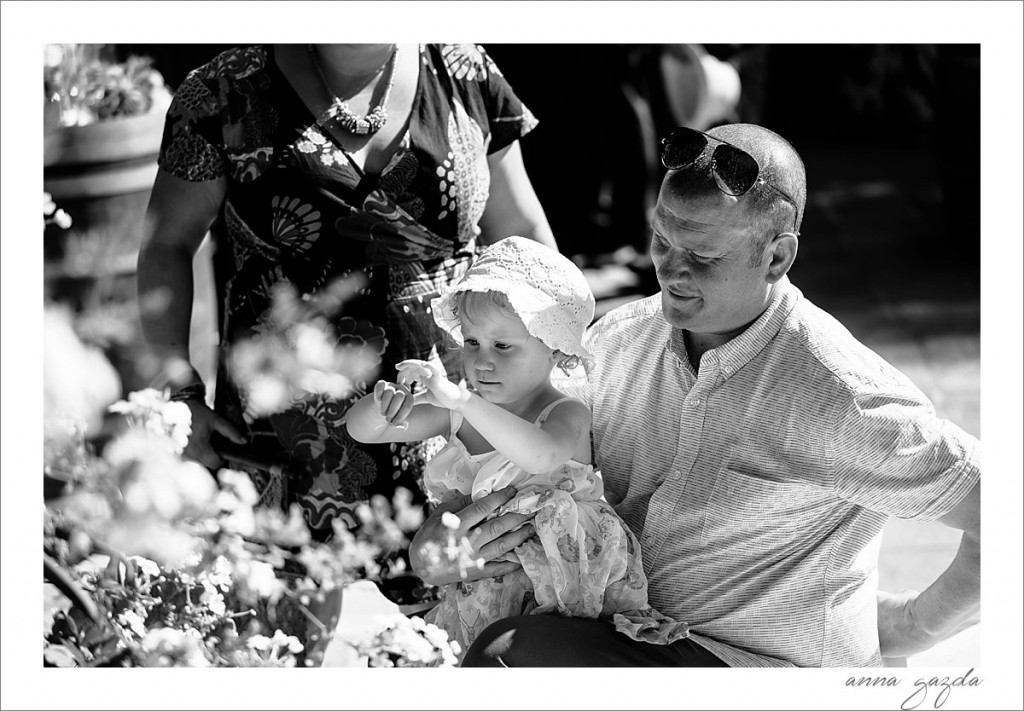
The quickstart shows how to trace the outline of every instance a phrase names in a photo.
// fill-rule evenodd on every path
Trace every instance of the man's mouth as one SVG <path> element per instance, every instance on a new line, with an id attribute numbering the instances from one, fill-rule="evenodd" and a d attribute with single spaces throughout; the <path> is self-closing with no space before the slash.
<path id="1" fill-rule="evenodd" d="M 666 287 L 666 291 L 676 298 L 681 299 L 690 299 L 699 298 L 694 294 L 682 291 L 675 287 Z"/>

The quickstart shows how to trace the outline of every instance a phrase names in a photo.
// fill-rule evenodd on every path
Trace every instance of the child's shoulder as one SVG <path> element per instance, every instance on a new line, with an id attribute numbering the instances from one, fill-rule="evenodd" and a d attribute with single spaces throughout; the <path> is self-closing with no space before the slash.
<path id="1" fill-rule="evenodd" d="M 590 409 L 584 401 L 575 397 L 569 396 L 557 390 L 554 395 L 542 409 L 535 421 L 540 424 L 547 420 L 556 409 L 560 412 L 570 412 L 574 411 L 580 414 L 585 414 L 588 418 L 590 415 Z"/>

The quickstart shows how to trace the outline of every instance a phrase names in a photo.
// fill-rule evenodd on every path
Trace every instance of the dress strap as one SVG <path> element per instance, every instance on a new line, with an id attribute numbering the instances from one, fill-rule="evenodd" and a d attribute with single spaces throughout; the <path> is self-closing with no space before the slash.
<path id="1" fill-rule="evenodd" d="M 543 421 L 557 405 L 567 401 L 583 402 L 577 398 L 567 397 L 563 397 L 551 403 L 542 410 L 535 420 L 534 424 L 537 425 Z"/>
<path id="2" fill-rule="evenodd" d="M 456 434 L 460 428 L 464 418 L 461 412 L 450 408 L 449 413 L 449 434 L 447 439 L 451 441 L 456 438 Z"/>

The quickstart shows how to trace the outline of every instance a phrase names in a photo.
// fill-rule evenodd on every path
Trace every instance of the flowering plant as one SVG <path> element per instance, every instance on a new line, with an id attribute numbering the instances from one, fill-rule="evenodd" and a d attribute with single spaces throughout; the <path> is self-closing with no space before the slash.
<path id="1" fill-rule="evenodd" d="M 70 217 L 63 209 L 57 208 L 56 203 L 54 202 L 50 193 L 44 191 L 43 207 L 44 213 L 44 226 L 54 224 L 61 229 L 67 229 L 71 227 L 72 221 Z"/>
<path id="2" fill-rule="evenodd" d="M 48 44 L 44 58 L 44 89 L 46 101 L 58 106 L 61 126 L 83 125 L 118 117 L 142 115 L 151 111 L 155 105 L 164 103 L 170 99 L 162 75 L 152 67 L 150 58 L 132 56 L 122 63 L 112 61 L 104 56 L 105 45 L 87 44 Z"/>
<path id="3" fill-rule="evenodd" d="M 246 474 L 226 469 L 219 471 L 219 487 L 204 467 L 179 457 L 190 428 L 188 407 L 168 400 L 164 394 L 151 390 L 132 394 L 111 409 L 126 416 L 126 428 L 96 457 L 84 443 L 85 427 L 73 418 L 52 418 L 45 430 L 45 473 L 51 494 L 44 511 L 45 578 L 66 598 L 51 597 L 45 632 L 44 659 L 47 664 L 89 666 L 119 665 L 286 666 L 317 663 L 337 621 L 316 616 L 332 593 L 354 579 L 377 575 L 378 540 L 402 538 L 386 501 L 376 501 L 363 512 L 375 537 L 359 539 L 341 526 L 330 543 L 312 542 L 298 507 L 285 512 L 254 507 L 258 496 Z"/>
<path id="4" fill-rule="evenodd" d="M 87 386 L 92 379 L 87 371 L 74 380 L 64 379 L 60 396 L 48 401 L 44 430 L 44 578 L 47 583 L 44 630 L 44 664 L 50 666 L 310 666 L 320 664 L 336 627 L 343 587 L 358 579 L 378 579 L 382 563 L 408 543 L 407 534 L 422 525 L 422 512 L 402 489 L 391 502 L 376 496 L 357 511 L 360 526 L 352 531 L 337 519 L 330 542 L 313 541 L 298 505 L 286 510 L 258 506 L 259 495 L 248 473 L 223 468 L 214 476 L 204 467 L 181 456 L 192 427 L 189 406 L 170 400 L 168 392 L 149 389 L 133 392 L 108 407 L 116 425 L 106 427 L 105 440 L 88 439 L 87 417 L 75 410 L 103 400 L 71 397 L 66 390 Z M 454 656 L 444 632 L 421 621 L 400 618 L 358 649 L 373 665 L 430 666 L 453 664 Z M 303 372 L 312 366 L 324 373 L 356 357 L 354 351 L 337 361 L 321 351 L 322 337 L 311 338 L 308 330 L 315 321 L 294 315 L 279 326 L 290 334 L 306 334 L 297 341 L 277 338 L 269 360 L 289 364 L 282 376 L 286 390 L 338 384 Z M 48 361 L 45 376 L 52 379 L 61 370 Z M 300 355 L 289 354 L 282 344 L 299 349 Z M 60 358 L 72 352 L 63 347 Z"/>

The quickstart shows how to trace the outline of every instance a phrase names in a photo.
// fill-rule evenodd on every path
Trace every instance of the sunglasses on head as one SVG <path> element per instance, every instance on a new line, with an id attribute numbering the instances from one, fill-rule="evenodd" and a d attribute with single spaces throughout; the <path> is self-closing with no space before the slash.
<path id="1" fill-rule="evenodd" d="M 719 191 L 731 196 L 742 196 L 757 185 L 765 185 L 776 192 L 794 207 L 794 232 L 796 234 L 797 204 L 787 193 L 760 177 L 760 165 L 749 153 L 723 140 L 700 131 L 680 126 L 662 141 L 661 162 L 667 169 L 674 170 L 686 168 L 694 164 L 703 154 L 710 140 L 718 143 L 711 155 L 711 170 Z"/>

